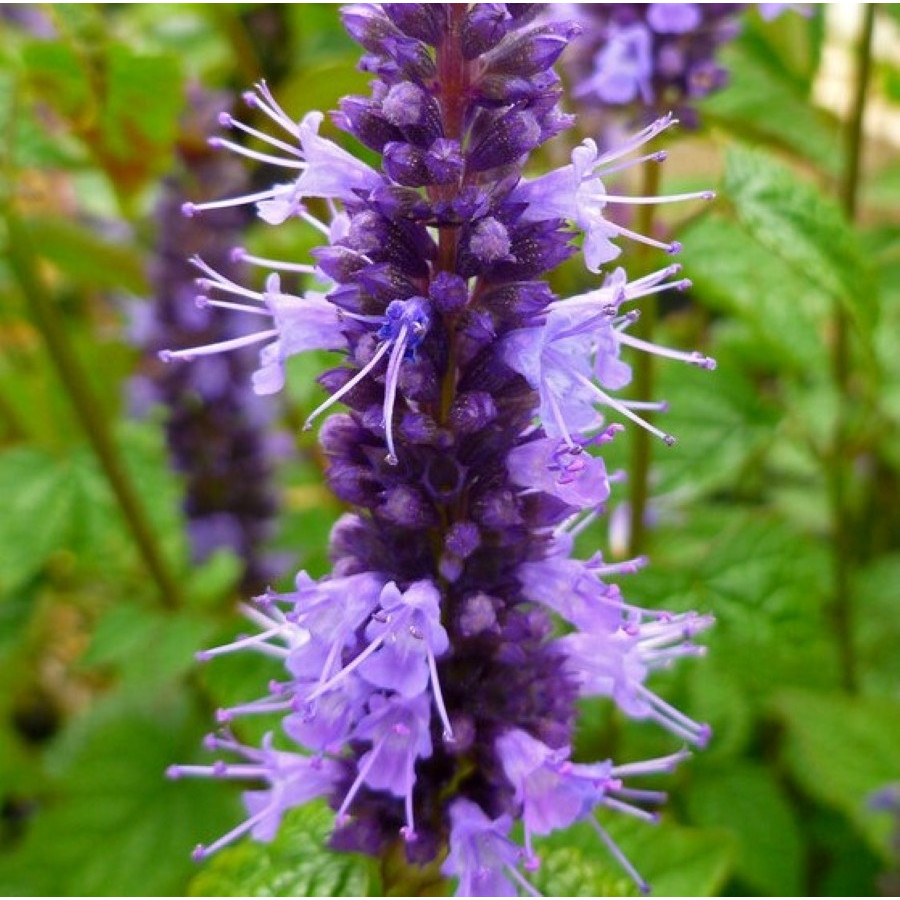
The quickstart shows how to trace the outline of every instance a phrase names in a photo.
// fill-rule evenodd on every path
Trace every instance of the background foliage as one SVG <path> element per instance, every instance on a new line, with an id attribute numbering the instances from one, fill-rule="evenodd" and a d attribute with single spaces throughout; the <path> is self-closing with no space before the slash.
<path id="1" fill-rule="evenodd" d="M 197 870 L 189 850 L 239 821 L 238 797 L 223 785 L 165 781 L 167 765 L 201 758 L 200 741 L 215 707 L 256 696 L 268 677 L 254 659 L 228 659 L 200 669 L 192 654 L 240 630 L 234 612 L 240 563 L 223 551 L 201 566 L 189 564 L 179 479 L 168 468 L 160 412 L 140 421 L 128 416 L 125 385 L 143 361 L 127 339 L 127 304 L 147 301 L 146 267 L 155 241 L 151 207 L 173 155 L 187 85 L 197 83 L 236 92 L 264 74 L 292 113 L 333 108 L 339 97 L 366 85 L 332 5 L 82 5 L 6 6 L 0 32 L 0 572 L 0 893 L 26 895 L 317 895 L 379 893 L 395 865 L 330 854 L 320 846 L 331 815 L 321 806 L 298 810 L 272 845 L 239 844 Z M 661 895 L 866 895 L 896 891 L 898 814 L 873 808 L 872 796 L 900 779 L 900 342 L 900 166 L 896 135 L 863 133 L 859 169 L 854 168 L 853 109 L 841 116 L 812 101 L 828 55 L 822 6 L 809 19 L 788 15 L 766 24 L 748 10 L 743 34 L 726 52 L 732 84 L 702 104 L 703 132 L 678 140 L 665 175 L 667 190 L 719 181 L 718 203 L 702 216 L 660 223 L 678 234 L 693 291 L 659 311 L 668 344 L 706 348 L 720 363 L 714 376 L 674 364 L 658 368 L 658 393 L 671 403 L 665 426 L 680 437 L 677 447 L 653 453 L 651 566 L 625 586 L 641 605 L 710 610 L 717 617 L 707 656 L 657 680 L 660 692 L 714 727 L 715 739 L 671 780 L 672 805 L 658 828 L 614 822 L 615 836 Z M 284 501 L 275 541 L 287 584 L 298 567 L 324 573 L 326 537 L 339 507 L 320 486 L 314 439 L 293 428 L 294 452 L 279 474 Z M 597 848 L 594 832 L 575 830 L 547 841 L 538 884 L 547 894 L 627 894 L 632 888 Z M 672 750 L 652 729 L 625 722 L 600 703 L 586 707 L 579 750 L 624 759 Z M 877 35 L 895 51 L 875 59 L 868 99 L 881 123 L 898 114 L 897 6 L 875 9 Z M 322 398 L 313 380 L 319 360 L 298 360 L 281 411 L 289 427 Z M 251 234 L 252 246 L 272 256 L 298 255 L 316 236 L 291 228 Z M 621 532 L 604 526 L 583 537 L 586 548 L 622 549 Z M 132 487 L 146 535 L 123 512 L 123 483 Z M 627 463 L 627 442 L 615 443 L 613 466 Z M 565 266 L 558 285 L 570 286 L 576 270 Z"/>

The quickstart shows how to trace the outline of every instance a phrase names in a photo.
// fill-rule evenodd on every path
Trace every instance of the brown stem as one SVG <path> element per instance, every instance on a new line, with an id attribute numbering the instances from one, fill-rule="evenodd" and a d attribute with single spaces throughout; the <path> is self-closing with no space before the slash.
<path id="1" fill-rule="evenodd" d="M 11 208 L 7 208 L 5 215 L 7 225 L 9 262 L 63 384 L 113 491 L 140 553 L 159 588 L 162 606 L 172 609 L 179 607 L 181 590 L 177 582 L 169 570 L 130 476 L 124 465 L 113 440 L 108 424 L 93 396 L 87 379 L 69 343 L 56 311 L 35 266 L 36 257 L 28 231 Z"/>

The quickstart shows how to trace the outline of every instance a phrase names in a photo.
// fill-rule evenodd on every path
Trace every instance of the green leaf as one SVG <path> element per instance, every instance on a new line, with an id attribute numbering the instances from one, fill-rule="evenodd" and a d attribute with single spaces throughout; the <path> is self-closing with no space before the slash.
<path id="1" fill-rule="evenodd" d="M 717 214 L 701 218 L 683 233 L 683 262 L 704 305 L 738 318 L 751 328 L 755 354 L 748 362 L 769 371 L 777 367 L 797 372 L 826 373 L 827 351 L 822 338 L 823 325 L 832 311 L 828 297 L 805 275 L 778 257 L 738 220 L 730 219 L 721 208 Z M 720 374 L 718 370 L 712 380 L 719 382 Z"/>
<path id="2" fill-rule="evenodd" d="M 900 581 L 900 552 L 880 557 L 861 569 L 856 575 L 853 595 L 855 599 L 855 644 L 863 685 L 872 691 L 891 693 L 900 682 L 900 653 L 896 650 L 900 644 L 900 618 L 897 614 L 896 591 Z"/>
<path id="3" fill-rule="evenodd" d="M 0 454 L 0 494 L 3 498 L 4 509 L 0 521 L 0 594 L 12 591 L 37 573 L 50 555 L 66 543 L 73 524 L 73 493 L 70 466 L 37 449 L 16 448 Z"/>
<path id="4" fill-rule="evenodd" d="M 105 76 L 105 94 L 99 123 L 101 140 L 95 148 L 118 184 L 126 188 L 136 187 L 149 176 L 165 168 L 177 131 L 179 113 L 182 103 L 182 82 L 181 67 L 177 57 L 164 54 L 139 54 L 125 44 L 113 43 L 108 46 Z"/>
<path id="5" fill-rule="evenodd" d="M 152 672 L 155 685 L 159 686 L 173 681 L 195 666 L 195 653 L 205 646 L 213 630 L 212 622 L 182 611 L 176 614 L 143 608 L 133 603 L 113 607 L 98 622 L 88 649 L 79 664 L 86 667 L 114 667 L 122 681 L 122 688 L 140 691 L 146 689 L 147 672 Z"/>
<path id="6" fill-rule="evenodd" d="M 874 791 L 900 780 L 900 702 L 894 699 L 832 696 L 796 689 L 780 693 L 773 704 L 785 730 L 784 758 L 794 777 L 810 796 L 844 814 L 877 852 L 888 854 L 886 837 L 889 824 L 884 816 L 876 816 L 867 804 Z"/>
<path id="7" fill-rule="evenodd" d="M 83 225 L 66 219 L 43 217 L 29 220 L 28 225 L 33 240 L 40 249 L 41 255 L 77 284 L 128 291 L 137 294 L 146 293 L 147 285 L 141 257 L 134 249 L 104 240 Z"/>
<path id="8" fill-rule="evenodd" d="M 833 687 L 840 683 L 835 650 L 822 611 L 829 595 L 827 548 L 818 539 L 798 534 L 785 520 L 759 510 L 739 514 L 697 508 L 691 514 L 691 529 L 680 527 L 658 533 L 652 565 L 632 582 L 651 606 L 673 609 L 693 608 L 713 613 L 717 624 L 703 636 L 711 658 L 725 661 L 747 697 L 757 703 L 775 689 L 790 685 Z"/>
<path id="9" fill-rule="evenodd" d="M 735 875 L 760 894 L 797 896 L 803 893 L 803 839 L 790 802 L 771 772 L 764 768 L 750 763 L 739 763 L 734 765 L 708 771 L 697 769 L 688 789 L 684 792 L 691 818 L 701 826 L 726 828 L 737 837 Z"/>
<path id="10" fill-rule="evenodd" d="M 194 867 L 189 855 L 195 844 L 234 822 L 234 795 L 225 784 L 190 780 L 168 781 L 164 773 L 169 764 L 195 759 L 202 732 L 184 696 L 148 691 L 139 706 L 134 697 L 108 700 L 71 728 L 50 756 L 49 766 L 57 781 L 55 793 L 33 819 L 22 844 L 5 858 L 0 883 L 0 891 L 38 895 L 154 896 L 184 893 L 186 881 Z"/>
<path id="11" fill-rule="evenodd" d="M 733 841 L 722 831 L 686 828 L 665 820 L 655 826 L 623 816 L 619 816 L 607 822 L 605 817 L 601 823 L 657 896 L 713 896 L 719 892 L 728 875 L 734 850 Z M 535 848 L 541 858 L 541 867 L 530 877 L 536 887 L 548 896 L 639 896 L 637 887 L 606 848 L 597 833 L 585 822 L 535 841 Z"/>
<path id="12" fill-rule="evenodd" d="M 93 101 L 91 87 L 82 60 L 73 46 L 60 41 L 36 40 L 24 47 L 23 57 L 30 84 L 40 97 L 51 104 L 54 109 L 66 119 L 79 125 L 86 124 L 93 112 Z"/>
<path id="13" fill-rule="evenodd" d="M 322 804 L 314 803 L 290 811 L 284 817 L 278 834 L 271 843 L 265 844 L 246 840 L 217 854 L 193 880 L 190 886 L 190 896 L 314 897 L 343 896 L 377 896 L 381 893 L 376 860 L 367 857 L 331 851 L 325 845 L 333 826 L 334 814 Z"/>
<path id="14" fill-rule="evenodd" d="M 838 123 L 830 116 L 809 102 L 810 81 L 816 65 L 816 37 L 808 22 L 789 21 L 786 17 L 773 29 L 748 28 L 742 39 L 722 49 L 722 64 L 732 72 L 728 87 L 704 99 L 701 104 L 701 114 L 705 120 L 722 127 L 752 143 L 761 143 L 787 151 L 801 159 L 810 161 L 827 173 L 837 173 L 842 160 L 838 138 Z M 787 25 L 794 33 L 781 49 L 774 39 Z M 789 53 L 796 54 L 807 42 L 806 58 L 786 58 Z"/>
<path id="15" fill-rule="evenodd" d="M 754 241 L 843 306 L 858 330 L 867 338 L 878 319 L 879 312 L 876 283 L 853 229 L 848 225 L 838 206 L 793 172 L 763 153 L 734 147 L 728 155 L 724 185 L 724 192 L 740 223 Z"/>

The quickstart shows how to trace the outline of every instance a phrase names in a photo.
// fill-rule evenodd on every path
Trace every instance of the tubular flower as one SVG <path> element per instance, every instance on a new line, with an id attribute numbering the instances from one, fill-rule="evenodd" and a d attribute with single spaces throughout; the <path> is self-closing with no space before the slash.
<path id="1" fill-rule="evenodd" d="M 207 293 L 234 298 L 217 303 L 256 309 L 266 326 L 245 340 L 264 344 L 255 389 L 278 389 L 289 357 L 318 346 L 344 350 L 344 362 L 318 379 L 328 395 L 309 420 L 331 411 L 319 430 L 330 488 L 353 509 L 338 520 L 331 535 L 332 573 L 317 581 L 300 572 L 293 592 L 267 592 L 244 610 L 260 631 L 202 656 L 254 650 L 282 659 L 286 673 L 261 699 L 219 712 L 222 723 L 257 713 L 283 713 L 283 742 L 305 754 L 303 765 L 266 747 L 258 755 L 225 737 L 212 743 L 252 760 L 252 775 L 271 787 L 248 794 L 249 821 L 211 846 L 216 847 L 247 831 L 265 840 L 279 814 L 317 791 L 338 812 L 332 845 L 382 855 L 399 843 L 411 863 L 426 864 L 448 851 L 442 872 L 457 879 L 459 893 L 497 895 L 536 891 L 520 870 L 538 861 L 531 837 L 569 826 L 601 809 L 652 818 L 627 798 L 654 803 L 664 795 L 622 787 L 622 777 L 669 771 L 685 754 L 630 765 L 574 763 L 570 758 L 579 695 L 603 693 L 634 717 L 655 719 L 683 740 L 701 744 L 708 733 L 644 686 L 655 670 L 697 650 L 688 638 L 709 624 L 708 617 L 650 612 L 628 604 L 607 577 L 634 571 L 643 561 L 614 564 L 572 558 L 574 537 L 603 511 L 613 479 L 596 450 L 614 438 L 625 420 L 647 427 L 638 410 L 660 406 L 615 398 L 631 376 L 625 352 L 652 352 L 711 368 L 712 360 L 645 343 L 627 333 L 642 296 L 686 286 L 675 264 L 637 280 L 616 269 L 583 294 L 557 299 L 542 276 L 583 247 L 590 272 L 614 257 L 618 237 L 642 239 L 604 220 L 604 205 L 629 201 L 604 190 L 604 173 L 643 160 L 639 149 L 673 123 L 666 118 L 603 156 L 587 141 L 563 167 L 528 181 L 522 175 L 530 152 L 572 124 L 558 107 L 562 87 L 551 67 L 578 29 L 570 23 L 539 23 L 532 5 L 386 4 L 345 6 L 344 25 L 366 51 L 360 66 L 373 75 L 371 94 L 344 98 L 334 122 L 381 158 L 380 169 L 364 164 L 320 133 L 321 116 L 307 115 L 297 126 L 262 84 L 247 100 L 280 131 L 256 157 L 283 163 L 294 174 L 268 191 L 186 207 L 191 216 L 232 204 L 252 204 L 266 223 L 300 216 L 324 235 L 311 263 L 243 259 L 270 272 L 262 292 L 241 287 L 200 262 Z M 287 294 L 276 277 L 285 271 L 304 272 L 320 283 L 316 290 Z M 223 764 L 176 768 L 175 774 L 240 773 Z M 225 352 L 227 345 L 170 351 L 169 359 Z M 635 871 L 598 824 L 601 841 L 640 883 Z M 520 849 L 508 835 L 517 818 L 525 823 L 526 845 Z M 589 659 L 581 638 L 602 648 L 602 660 Z"/>

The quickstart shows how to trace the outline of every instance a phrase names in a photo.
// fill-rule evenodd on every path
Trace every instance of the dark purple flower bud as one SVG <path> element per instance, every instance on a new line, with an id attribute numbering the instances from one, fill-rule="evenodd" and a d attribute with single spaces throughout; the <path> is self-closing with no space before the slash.
<path id="1" fill-rule="evenodd" d="M 511 243 L 509 233 L 505 225 L 494 217 L 487 217 L 478 221 L 468 236 L 468 250 L 479 262 L 489 264 L 504 260 L 510 261 L 514 259 L 510 254 Z"/>
<path id="2" fill-rule="evenodd" d="M 555 297 L 546 282 L 524 281 L 505 284 L 480 298 L 478 304 L 491 311 L 495 317 L 520 321 L 528 320 L 538 315 Z"/>
<path id="3" fill-rule="evenodd" d="M 346 96 L 339 101 L 341 113 L 334 117 L 335 123 L 344 130 L 352 134 L 363 144 L 376 152 L 381 153 L 388 142 L 403 140 L 403 133 L 388 121 L 380 112 L 378 104 L 369 99 L 356 96 Z"/>
<path id="4" fill-rule="evenodd" d="M 411 187 L 418 187 L 426 185 L 432 182 L 432 174 L 427 165 L 426 152 L 412 144 L 400 141 L 388 143 L 384 148 L 383 163 L 384 171 L 397 183 Z"/>
<path id="5" fill-rule="evenodd" d="M 318 267 L 330 278 L 338 282 L 348 281 L 355 273 L 366 266 L 366 262 L 359 254 L 338 245 L 329 245 L 312 249 L 311 254 L 315 259 Z"/>
<path id="6" fill-rule="evenodd" d="M 404 413 L 399 425 L 399 432 L 402 438 L 412 444 L 419 445 L 432 445 L 437 437 L 439 428 L 436 422 L 429 416 L 423 413 L 411 412 Z"/>
<path id="7" fill-rule="evenodd" d="M 432 183 L 441 185 L 457 183 L 463 172 L 464 163 L 459 141 L 445 138 L 438 138 L 433 143 L 424 157 L 424 161 L 430 175 Z"/>
<path id="8" fill-rule="evenodd" d="M 505 529 L 522 524 L 524 520 L 515 494 L 510 489 L 501 489 L 487 492 L 480 497 L 473 506 L 473 515 L 482 526 L 489 529 Z"/>
<path id="9" fill-rule="evenodd" d="M 428 214 L 429 208 L 427 203 L 418 192 L 408 187 L 399 187 L 395 185 L 382 185 L 370 193 L 368 203 L 389 220 L 400 218 L 415 220 L 423 220 Z"/>
<path id="10" fill-rule="evenodd" d="M 370 253 L 384 247 L 387 242 L 390 223 L 385 217 L 373 210 L 366 210 L 358 213 L 351 218 L 349 238 L 354 248 L 364 253 Z"/>
<path id="11" fill-rule="evenodd" d="M 369 265 L 355 277 L 357 281 L 369 295 L 380 303 L 387 303 L 396 299 L 404 299 L 416 294 L 416 288 L 404 275 L 401 271 L 387 263 L 375 263 Z"/>
<path id="12" fill-rule="evenodd" d="M 458 626 L 464 636 L 470 637 L 487 632 L 497 631 L 497 623 L 496 608 L 503 605 L 486 593 L 477 593 L 466 598 L 463 602 L 459 617 Z"/>
<path id="13" fill-rule="evenodd" d="M 450 410 L 449 420 L 452 428 L 461 435 L 471 434 L 481 430 L 497 417 L 497 407 L 491 394 L 483 391 L 471 391 L 458 394 Z"/>
<path id="14" fill-rule="evenodd" d="M 410 485 L 401 484 L 390 488 L 383 492 L 377 511 L 379 516 L 394 525 L 404 528 L 424 529 L 435 526 L 438 521 L 438 514 L 423 492 Z"/>
<path id="15" fill-rule="evenodd" d="M 400 82 L 391 88 L 382 102 L 382 110 L 386 119 L 400 131 L 406 139 L 422 147 L 426 147 L 442 135 L 441 113 L 438 104 L 428 91 L 410 82 Z"/>
<path id="16" fill-rule="evenodd" d="M 454 523 L 448 530 L 445 538 L 444 545 L 447 550 L 462 559 L 466 559 L 480 547 L 481 543 L 480 533 L 475 523 L 468 521 L 460 521 Z"/>
<path id="17" fill-rule="evenodd" d="M 344 27 L 353 39 L 367 50 L 375 54 L 384 52 L 385 41 L 390 38 L 403 37 L 401 33 L 376 4 L 353 4 L 343 7 L 340 12 Z"/>
<path id="18" fill-rule="evenodd" d="M 569 41 L 581 32 L 581 27 L 573 22 L 555 22 L 506 41 L 489 54 L 484 61 L 488 73 L 524 77 L 535 75 L 549 69 L 566 47 Z"/>
<path id="19" fill-rule="evenodd" d="M 456 498 L 465 484 L 466 469 L 458 462 L 449 455 L 441 454 L 429 458 L 422 480 L 423 485 L 434 500 L 440 503 L 447 503 Z"/>
<path id="20" fill-rule="evenodd" d="M 401 36 L 396 38 L 385 39 L 383 52 L 387 54 L 397 65 L 407 77 L 420 82 L 434 78 L 437 74 L 433 58 L 425 45 L 421 41 Z"/>
<path id="21" fill-rule="evenodd" d="M 489 128 L 467 154 L 466 161 L 467 168 L 475 172 L 484 171 L 515 162 L 541 143 L 541 126 L 532 113 L 526 110 L 513 109 L 492 122 Z"/>
<path id="22" fill-rule="evenodd" d="M 335 459 L 326 467 L 325 476 L 331 489 L 340 500 L 353 505 L 368 507 L 374 507 L 378 501 L 378 494 L 381 487 L 368 466 L 355 464 L 342 459 Z"/>
<path id="23" fill-rule="evenodd" d="M 392 3 L 382 5 L 382 9 L 395 26 L 408 36 L 425 42 L 434 46 L 438 45 L 442 40 L 447 19 L 447 12 L 444 4 L 436 3 Z"/>
<path id="24" fill-rule="evenodd" d="M 511 23 L 511 17 L 506 4 L 478 3 L 471 6 L 462 26 L 462 51 L 465 59 L 474 59 L 496 46 L 505 36 Z"/>
<path id="25" fill-rule="evenodd" d="M 465 279 L 453 273 L 442 271 L 433 279 L 429 288 L 429 295 L 438 310 L 445 315 L 452 315 L 462 310 L 468 301 L 469 297 L 468 288 Z"/>
<path id="26" fill-rule="evenodd" d="M 438 396 L 440 391 L 440 382 L 435 371 L 434 366 L 428 358 L 421 356 L 419 358 L 407 360 L 401 369 L 399 377 L 399 385 L 403 395 L 416 402 L 430 402 Z"/>
<path id="27" fill-rule="evenodd" d="M 346 457 L 353 456 L 356 449 L 366 438 L 366 433 L 349 414 L 333 414 L 323 424 L 318 437 L 320 445 L 327 455 Z"/>

